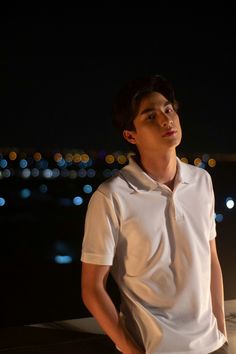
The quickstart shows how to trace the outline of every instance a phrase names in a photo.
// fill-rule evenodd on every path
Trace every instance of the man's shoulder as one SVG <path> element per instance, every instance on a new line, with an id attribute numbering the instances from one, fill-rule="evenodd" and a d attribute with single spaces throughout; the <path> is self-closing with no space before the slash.
<path id="1" fill-rule="evenodd" d="M 111 197 L 114 193 L 119 194 L 119 191 L 123 191 L 130 188 L 126 181 L 123 177 L 119 169 L 113 176 L 109 178 L 104 181 L 98 186 L 97 191 L 101 192 L 103 194 L 108 197 Z"/>
<path id="2" fill-rule="evenodd" d="M 206 179 L 207 180 L 211 179 L 211 176 L 209 172 L 203 168 L 199 166 L 197 166 L 187 163 L 180 161 L 181 165 L 181 169 L 184 176 L 186 177 L 191 181 L 198 181 L 202 179 Z"/>
<path id="3" fill-rule="evenodd" d="M 187 163 L 181 162 L 182 165 L 192 173 L 194 174 L 203 175 L 209 174 L 205 169 L 199 166 L 197 166 Z"/>

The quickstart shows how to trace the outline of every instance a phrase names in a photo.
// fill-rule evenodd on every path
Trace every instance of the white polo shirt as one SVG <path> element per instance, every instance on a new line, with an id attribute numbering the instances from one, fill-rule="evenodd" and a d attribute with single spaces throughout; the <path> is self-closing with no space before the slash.
<path id="1" fill-rule="evenodd" d="M 111 272 L 121 291 L 121 314 L 124 325 L 139 345 L 144 348 L 146 354 L 168 353 L 177 354 L 206 354 L 214 351 L 223 345 L 226 340 L 225 336 L 218 330 L 216 320 L 212 312 L 210 288 L 210 252 L 209 241 L 216 236 L 214 212 L 214 196 L 210 174 L 203 169 L 181 162 L 177 157 L 177 173 L 173 192 L 165 185 L 158 183 L 148 176 L 131 157 L 128 165 L 121 169 L 116 175 L 102 183 L 91 197 L 87 211 L 81 260 L 88 263 L 111 266 Z"/>

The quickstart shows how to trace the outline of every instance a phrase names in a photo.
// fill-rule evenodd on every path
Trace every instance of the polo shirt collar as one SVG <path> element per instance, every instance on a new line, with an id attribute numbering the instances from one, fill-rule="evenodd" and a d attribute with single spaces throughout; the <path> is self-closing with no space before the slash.
<path id="1" fill-rule="evenodd" d="M 135 160 L 132 154 L 129 158 L 129 164 L 120 170 L 120 173 L 130 186 L 137 191 L 145 191 L 154 190 L 160 188 L 162 185 L 149 176 L 138 164 Z M 194 178 L 194 174 L 187 164 L 183 163 L 177 156 L 177 168 L 176 183 L 188 184 L 192 182 Z"/>

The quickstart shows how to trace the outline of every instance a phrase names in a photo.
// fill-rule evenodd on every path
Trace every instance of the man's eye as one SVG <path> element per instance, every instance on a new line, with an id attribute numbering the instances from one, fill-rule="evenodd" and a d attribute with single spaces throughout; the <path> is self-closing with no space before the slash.
<path id="1" fill-rule="evenodd" d="M 150 120 L 154 120 L 155 118 L 155 114 L 151 114 L 147 116 L 147 119 Z"/>
<path id="2" fill-rule="evenodd" d="M 170 106 L 166 108 L 166 113 L 170 113 L 174 111 L 174 110 L 172 106 Z"/>

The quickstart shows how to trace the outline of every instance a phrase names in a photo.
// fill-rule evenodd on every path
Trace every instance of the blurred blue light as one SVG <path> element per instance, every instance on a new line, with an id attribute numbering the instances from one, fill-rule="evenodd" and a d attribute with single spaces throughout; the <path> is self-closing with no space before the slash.
<path id="1" fill-rule="evenodd" d="M 204 161 L 200 161 L 202 162 L 197 166 L 204 169 L 206 168 L 206 163 Z"/>
<path id="2" fill-rule="evenodd" d="M 31 172 L 32 176 L 34 177 L 38 177 L 39 175 L 39 169 L 37 168 L 33 168 Z"/>
<path id="3" fill-rule="evenodd" d="M 88 194 L 92 192 L 93 189 L 91 185 L 87 184 L 85 186 L 84 184 L 83 191 Z"/>
<path id="4" fill-rule="evenodd" d="M 216 214 L 215 216 L 215 220 L 218 222 L 222 222 L 224 217 L 223 216 L 222 214 Z"/>
<path id="5" fill-rule="evenodd" d="M 48 188 L 47 185 L 43 184 L 42 183 L 39 187 L 40 192 L 43 193 L 47 193 L 48 192 Z"/>
<path id="6" fill-rule="evenodd" d="M 86 162 L 82 162 L 84 161 L 79 162 L 79 167 L 82 168 L 86 168 L 91 167 L 93 163 L 92 159 L 90 159 Z"/>
<path id="7" fill-rule="evenodd" d="M 73 198 L 73 204 L 77 206 L 81 205 L 83 202 L 83 198 L 79 196 L 77 196 Z"/>
<path id="8" fill-rule="evenodd" d="M 49 178 L 47 179 L 52 178 L 53 174 L 52 170 L 47 168 L 47 170 L 46 168 L 43 172 L 43 177 L 47 178 Z"/>
<path id="9" fill-rule="evenodd" d="M 20 193 L 21 197 L 24 199 L 26 199 L 30 197 L 31 196 L 31 192 L 30 189 L 26 188 L 25 188 L 21 190 Z"/>
<path id="10" fill-rule="evenodd" d="M 7 161 L 8 160 L 3 159 L 1 160 L 0 161 L 0 167 L 2 168 L 6 168 L 8 164 Z"/>
<path id="11" fill-rule="evenodd" d="M 80 168 L 82 169 L 79 169 L 78 173 L 79 177 L 83 178 L 86 177 L 87 173 L 87 172 L 84 168 Z"/>
<path id="12" fill-rule="evenodd" d="M 92 168 L 91 168 L 87 170 L 87 175 L 90 179 L 91 178 L 95 177 L 96 173 L 96 171 Z"/>
<path id="13" fill-rule="evenodd" d="M 57 160 L 57 165 L 62 168 L 67 167 L 67 163 L 63 158 L 61 159 L 58 161 Z"/>
<path id="14" fill-rule="evenodd" d="M 55 178 L 59 177 L 60 175 L 60 170 L 58 168 L 54 168 L 52 171 L 52 177 Z"/>
<path id="15" fill-rule="evenodd" d="M 27 160 L 23 159 L 22 158 L 19 162 L 20 167 L 23 169 L 27 167 L 28 165 L 28 164 Z"/>
<path id="16" fill-rule="evenodd" d="M 205 163 L 207 163 L 210 157 L 209 154 L 205 154 L 207 153 L 203 154 L 202 159 Z"/>
<path id="17" fill-rule="evenodd" d="M 60 264 L 68 264 L 72 263 L 72 257 L 68 255 L 57 255 L 54 257 L 55 263 Z"/>
<path id="18" fill-rule="evenodd" d="M 0 197 L 0 207 L 4 206 L 6 202 L 4 198 L 2 197 Z"/>
<path id="19" fill-rule="evenodd" d="M 112 171 L 109 169 L 105 169 L 103 172 L 103 176 L 106 178 L 108 178 L 112 176 Z"/>

